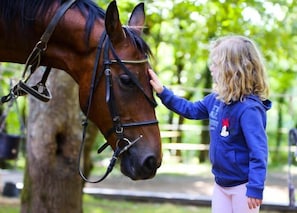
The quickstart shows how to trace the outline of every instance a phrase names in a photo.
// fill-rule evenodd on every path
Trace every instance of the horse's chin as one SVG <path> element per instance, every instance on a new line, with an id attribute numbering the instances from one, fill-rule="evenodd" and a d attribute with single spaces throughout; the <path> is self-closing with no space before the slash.
<path id="1" fill-rule="evenodd" d="M 131 167 L 125 168 L 127 167 L 121 167 L 121 170 L 122 174 L 123 174 L 128 177 L 135 181 L 140 180 L 152 179 L 156 174 L 157 168 L 156 170 L 146 174 L 141 174 L 137 172 L 136 171 L 133 167 L 129 166 Z"/>

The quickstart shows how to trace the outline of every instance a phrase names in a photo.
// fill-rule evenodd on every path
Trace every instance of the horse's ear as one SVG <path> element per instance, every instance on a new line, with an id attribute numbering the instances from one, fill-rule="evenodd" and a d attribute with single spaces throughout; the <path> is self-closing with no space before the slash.
<path id="1" fill-rule="evenodd" d="M 129 26 L 136 30 L 136 32 L 138 32 L 139 36 L 142 33 L 145 21 L 144 3 L 139 3 L 133 10 L 128 23 Z"/>
<path id="2" fill-rule="evenodd" d="M 115 44 L 121 42 L 125 37 L 123 30 L 122 25 L 119 18 L 119 14 L 116 2 L 117 1 L 113 0 L 109 5 L 106 11 L 105 20 L 105 24 L 106 32 L 110 39 L 113 44 Z"/>

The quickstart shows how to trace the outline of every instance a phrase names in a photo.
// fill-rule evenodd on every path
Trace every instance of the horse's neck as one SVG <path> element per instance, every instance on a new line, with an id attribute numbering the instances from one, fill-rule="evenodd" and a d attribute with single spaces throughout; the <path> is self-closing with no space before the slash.
<path id="1" fill-rule="evenodd" d="M 94 62 L 96 47 L 101 34 L 103 30 L 103 22 L 96 22 L 90 37 L 89 44 L 86 44 L 85 33 L 85 18 L 78 12 L 70 9 L 60 21 L 49 41 L 47 48 L 42 57 L 41 65 L 53 67 L 64 70 L 72 76 L 74 80 L 78 82 L 81 78 L 85 70 L 90 70 L 92 67 Z M 3 33 L 0 33 L 0 62 L 8 62 L 24 64 L 36 44 L 47 27 L 47 23 L 36 22 L 36 26 L 26 35 L 11 28 L 7 34 Z M 0 30 L 1 32 L 4 28 L 0 19 Z"/>
<path id="2" fill-rule="evenodd" d="M 0 20 L 0 31 L 3 33 L 0 33 L 0 61 L 3 62 L 24 63 L 32 50 L 34 45 L 34 41 L 38 40 L 40 38 L 38 38 L 36 33 L 28 34 L 30 36 L 24 37 L 21 32 L 18 32 L 12 27 L 8 29 L 4 30 L 4 26 L 1 25 L 2 22 Z"/>

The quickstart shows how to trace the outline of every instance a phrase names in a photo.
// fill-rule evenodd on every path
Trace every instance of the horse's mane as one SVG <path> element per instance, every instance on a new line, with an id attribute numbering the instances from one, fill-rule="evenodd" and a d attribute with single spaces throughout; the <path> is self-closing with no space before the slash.
<path id="1" fill-rule="evenodd" d="M 60 5 L 68 0 L 0 0 L 0 18 L 3 22 L 5 24 L 5 28 L 12 27 L 16 27 L 22 30 L 30 30 L 34 25 L 35 20 L 39 19 L 44 16 L 54 3 Z M 86 37 L 88 38 L 90 34 L 91 30 L 96 19 L 104 19 L 105 13 L 103 9 L 98 7 L 92 0 L 77 0 L 74 4 L 82 13 L 87 19 L 86 30 Z"/>
<path id="2" fill-rule="evenodd" d="M 4 26 L 7 32 L 9 28 L 14 27 L 15 29 L 19 29 L 24 35 L 32 29 L 34 25 L 35 20 L 39 19 L 44 16 L 54 3 L 60 5 L 68 0 L 0 0 L 0 21 L 6 26 Z M 77 0 L 74 4 L 81 12 L 85 16 L 87 20 L 86 25 L 86 40 L 88 40 L 93 26 L 96 19 L 104 19 L 105 15 L 105 11 L 97 6 L 92 0 Z M 151 56 L 151 52 L 149 47 L 143 39 L 132 29 L 128 27 L 125 27 L 126 34 L 130 37 L 134 45 L 141 51 Z"/>

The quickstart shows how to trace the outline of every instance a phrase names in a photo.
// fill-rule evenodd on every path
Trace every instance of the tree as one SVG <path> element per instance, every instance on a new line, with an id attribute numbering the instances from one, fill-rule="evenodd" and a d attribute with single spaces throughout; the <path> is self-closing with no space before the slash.
<path id="1" fill-rule="evenodd" d="M 48 103 L 42 103 L 34 98 L 30 98 L 30 109 L 28 117 L 27 150 L 27 159 L 24 180 L 24 188 L 22 194 L 22 213 L 42 212 L 61 213 L 66 212 L 78 213 L 82 212 L 82 195 L 83 183 L 78 173 L 78 152 L 81 140 L 81 133 L 80 110 L 78 100 L 78 89 L 76 84 L 71 77 L 64 72 L 56 70 L 52 70 L 48 80 L 48 85 L 53 97 Z M 87 143 L 90 147 L 94 139 L 94 131 Z M 33 79 L 40 79 L 40 72 L 34 74 Z M 90 168 L 90 162 L 88 161 L 88 168 Z M 90 156 L 87 152 L 85 156 Z M 88 152 L 91 151 L 87 148 Z"/>

